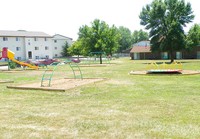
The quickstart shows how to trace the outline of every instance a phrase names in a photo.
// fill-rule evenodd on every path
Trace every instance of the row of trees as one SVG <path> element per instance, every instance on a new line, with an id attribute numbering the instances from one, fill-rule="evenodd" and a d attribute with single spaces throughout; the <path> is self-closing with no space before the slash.
<path id="1" fill-rule="evenodd" d="M 95 19 L 91 24 L 91 26 L 85 25 L 79 28 L 78 39 L 77 41 L 73 43 L 70 47 L 66 44 L 63 51 L 63 56 L 70 55 L 89 55 L 91 51 L 92 52 L 99 52 L 100 56 L 100 60 L 102 52 L 106 53 L 107 55 L 111 55 L 116 52 L 121 52 L 126 49 L 131 48 L 132 44 L 142 40 L 148 40 L 148 33 L 141 30 L 132 32 L 127 28 L 122 26 L 118 28 L 114 26 L 115 25 L 110 26 L 105 22 L 98 19 Z M 102 61 L 99 62 L 102 63 Z"/>
<path id="2" fill-rule="evenodd" d="M 142 30 L 136 30 L 133 32 L 132 32 L 127 28 L 122 26 L 121 25 L 118 29 L 119 32 L 121 37 L 120 37 L 119 41 L 119 45 L 118 52 L 122 52 L 124 50 L 129 49 L 132 45 L 133 44 L 138 42 L 141 41 L 145 40 L 149 40 L 149 38 L 148 33 Z"/>
<path id="3" fill-rule="evenodd" d="M 187 35 L 186 35 L 184 31 L 184 27 L 189 23 L 193 21 L 194 17 L 192 9 L 190 3 L 187 3 L 183 0 L 155 0 L 150 4 L 146 5 L 142 10 L 139 16 L 141 20 L 141 25 L 144 25 L 147 30 L 149 30 L 149 34 L 141 30 L 132 32 L 128 28 L 122 27 L 117 28 L 113 25 L 111 27 L 103 21 L 97 19 L 92 22 L 91 26 L 85 25 L 80 28 L 78 33 L 79 37 L 77 41 L 73 45 L 67 49 L 65 48 L 64 50 L 71 54 L 80 55 L 87 55 L 91 52 L 104 52 L 110 55 L 115 52 L 121 52 L 131 47 L 132 44 L 142 40 L 148 40 L 150 37 L 151 49 L 152 52 L 169 52 L 172 63 L 174 60 L 174 52 L 184 50 L 190 50 L 194 47 L 200 44 L 200 27 L 197 23 L 191 28 Z"/>

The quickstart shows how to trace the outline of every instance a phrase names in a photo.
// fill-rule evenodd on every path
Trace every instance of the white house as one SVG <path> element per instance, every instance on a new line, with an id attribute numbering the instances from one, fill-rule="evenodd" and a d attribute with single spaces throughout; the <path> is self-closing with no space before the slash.
<path id="1" fill-rule="evenodd" d="M 142 41 L 136 43 L 132 45 L 133 47 L 136 46 L 150 46 L 150 41 L 146 40 Z"/>
<path id="2" fill-rule="evenodd" d="M 66 41 L 70 44 L 72 43 L 72 39 L 61 35 L 56 34 L 58 35 L 51 36 L 43 32 L 34 32 L 21 30 L 15 31 L 8 31 L 0 30 L 0 50 L 4 47 L 6 47 L 15 53 L 15 58 L 19 60 L 24 60 L 31 59 L 35 60 L 36 59 L 49 58 L 60 57 L 61 55 L 62 47 L 66 42 Z"/>

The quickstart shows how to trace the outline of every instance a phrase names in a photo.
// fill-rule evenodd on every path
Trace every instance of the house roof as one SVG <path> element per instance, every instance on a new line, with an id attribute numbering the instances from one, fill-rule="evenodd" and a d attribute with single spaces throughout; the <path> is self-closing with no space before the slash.
<path id="1" fill-rule="evenodd" d="M 0 30 L 0 36 L 5 37 L 53 37 L 43 32 L 38 32 L 28 31 L 22 30 L 14 31 Z"/>
<path id="2" fill-rule="evenodd" d="M 130 53 L 133 53 L 138 52 L 136 53 L 140 52 L 145 53 L 151 52 L 150 47 L 151 46 L 135 46 L 131 49 Z"/>
<path id="3" fill-rule="evenodd" d="M 142 41 L 141 41 L 134 44 L 131 46 L 150 46 L 150 41 L 146 40 Z"/>

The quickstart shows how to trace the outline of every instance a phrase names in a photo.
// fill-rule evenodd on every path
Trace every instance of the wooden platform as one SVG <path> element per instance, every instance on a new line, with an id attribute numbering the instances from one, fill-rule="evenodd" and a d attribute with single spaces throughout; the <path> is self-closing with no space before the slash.
<path id="1" fill-rule="evenodd" d="M 182 74 L 182 70 L 178 69 L 155 69 L 153 70 L 149 70 L 148 69 L 147 74 Z"/>
<path id="2" fill-rule="evenodd" d="M 173 74 L 174 75 L 195 75 L 200 74 L 200 71 L 192 70 L 181 70 L 181 73 Z M 133 75 L 154 75 L 154 74 L 148 74 L 148 71 L 144 70 L 140 70 L 142 71 L 132 71 L 128 74 Z M 159 74 L 158 75 L 166 75 L 164 74 L 162 74 L 161 72 L 156 74 L 155 75 Z M 169 74 L 165 74 L 167 75 L 169 75 Z"/>
<path id="3" fill-rule="evenodd" d="M 92 78 L 76 79 L 68 78 L 66 79 L 60 79 L 52 80 L 51 86 L 49 87 L 47 86 L 43 87 L 39 86 L 42 84 L 40 82 L 34 83 L 25 84 L 12 86 L 7 86 L 7 88 L 15 89 L 30 90 L 37 90 L 50 91 L 54 91 L 65 92 L 67 90 L 77 87 L 89 84 L 100 82 L 106 80 L 106 78 Z"/>

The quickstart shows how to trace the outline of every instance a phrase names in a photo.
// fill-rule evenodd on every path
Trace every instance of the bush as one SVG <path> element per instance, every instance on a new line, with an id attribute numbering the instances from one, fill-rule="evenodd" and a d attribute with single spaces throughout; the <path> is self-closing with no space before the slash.
<path id="1" fill-rule="evenodd" d="M 18 66 L 17 65 L 15 62 L 11 61 L 10 61 L 9 60 L 8 65 L 10 68 L 10 69 L 14 69 Z"/>

